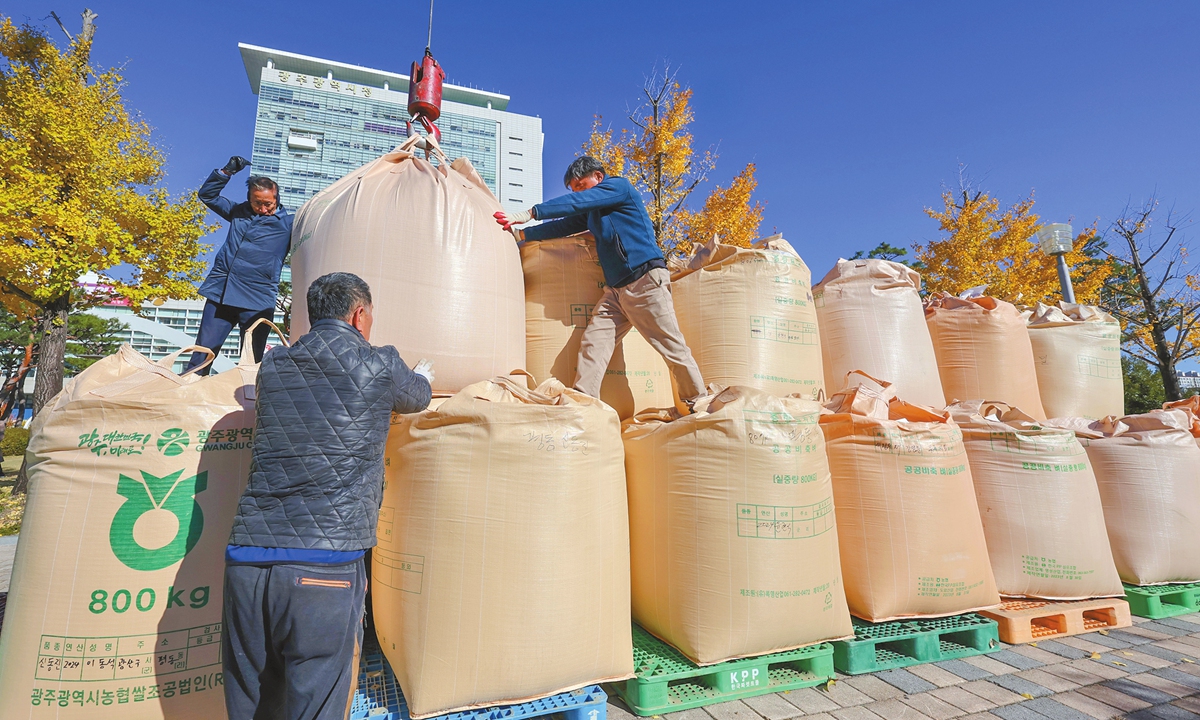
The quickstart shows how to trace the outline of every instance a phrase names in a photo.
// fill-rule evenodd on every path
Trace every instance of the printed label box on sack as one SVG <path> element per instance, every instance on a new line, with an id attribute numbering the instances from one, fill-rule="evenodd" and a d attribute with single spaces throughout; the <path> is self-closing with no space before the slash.
<path id="1" fill-rule="evenodd" d="M 291 263 L 295 302 L 292 307 L 292 338 L 306 334 L 309 324 L 304 296 L 310 284 L 321 275 L 337 271 L 355 273 L 370 285 L 376 311 L 372 339 L 376 345 L 394 345 L 404 358 L 429 358 L 436 367 L 434 393 L 453 393 L 474 382 L 525 366 L 525 298 L 519 256 L 511 235 L 500 228 L 491 215 L 503 209 L 466 157 L 449 162 L 433 140 L 418 135 L 321 191 L 298 211 L 293 232 Z M 438 165 L 416 156 L 417 144 L 423 142 Z"/>
<path id="2" fill-rule="evenodd" d="M 851 373 L 846 389 L 833 397 L 820 421 L 825 437 L 833 483 L 843 577 L 851 613 L 876 623 L 905 617 L 951 615 L 998 605 L 1000 601 L 989 559 L 962 434 L 949 415 L 897 400 L 890 385 L 858 373 Z"/>
<path id="3" fill-rule="evenodd" d="M 540 382 L 553 377 L 569 387 L 575 383 L 581 337 L 606 287 L 593 240 L 589 233 L 566 238 L 524 242 L 520 249 L 525 288 L 526 340 L 527 370 Z M 625 419 L 644 409 L 670 406 L 673 402 L 671 374 L 661 355 L 649 345 L 636 329 L 631 329 L 616 348 L 601 387 L 600 399 L 617 411 L 620 418 Z"/>
<path id="4" fill-rule="evenodd" d="M 35 419 L 28 450 L 30 486 L 0 643 L 0 720 L 40 717 L 135 720 L 211 720 L 225 717 L 221 655 L 224 554 L 238 500 L 248 479 L 254 421 L 254 384 L 257 367 L 246 356 L 236 369 L 206 377 L 176 374 L 170 369 L 179 352 L 155 364 L 126 346 L 80 373 Z"/>
<path id="5" fill-rule="evenodd" d="M 1059 600 L 1075 600 L 1104 596 L 1121 596 L 1123 592 L 1108 538 L 1100 495 L 1087 453 L 1072 431 L 1045 426 L 1017 408 L 1001 403 L 975 401 L 950 406 L 949 412 L 962 431 L 994 574 L 1001 595 Z"/>
<path id="6" fill-rule="evenodd" d="M 749 249 L 712 241 L 698 249 L 686 268 L 672 275 L 672 294 L 679 325 L 706 382 L 726 387 L 736 385 L 752 387 L 778 394 L 822 399 L 825 388 L 817 314 L 811 287 L 811 272 L 791 245 L 778 234 L 755 242 Z"/>
<path id="7" fill-rule="evenodd" d="M 374 619 L 379 642 L 397 677 L 414 719 L 475 707 L 520 702 L 596 683 L 629 678 L 633 673 L 628 516 L 619 422 L 615 412 L 599 401 L 568 389 L 552 378 L 532 391 L 507 378 L 500 377 L 467 387 L 434 410 L 394 417 L 385 455 L 385 489 L 372 565 Z"/>
<path id="8" fill-rule="evenodd" d="M 712 664 L 735 658 L 777 652 L 853 634 L 842 583 L 834 503 L 823 438 L 817 422 L 822 407 L 816 401 L 774 395 L 751 387 L 712 387 L 710 395 L 697 401 L 695 413 L 679 419 L 673 410 L 645 411 L 623 425 L 629 493 L 633 581 L 633 617 L 640 625 L 699 664 Z M 757 678 L 742 678 L 736 682 L 757 684 Z"/>

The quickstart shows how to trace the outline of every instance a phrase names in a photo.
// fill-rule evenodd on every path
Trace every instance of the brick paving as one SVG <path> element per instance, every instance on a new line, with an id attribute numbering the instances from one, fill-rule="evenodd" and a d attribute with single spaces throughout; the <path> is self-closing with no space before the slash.
<path id="1" fill-rule="evenodd" d="M 925 720 L 1091 720 L 1109 718 L 1136 720 L 1200 720 L 1200 617 L 1199 613 L 1156 621 L 1135 617 L 1131 628 L 1044 641 L 1031 645 L 1009 646 L 988 655 L 857 676 L 838 675 L 833 687 L 770 694 L 661 716 L 661 720 Z M 618 698 L 609 697 L 609 720 L 635 720 Z"/>

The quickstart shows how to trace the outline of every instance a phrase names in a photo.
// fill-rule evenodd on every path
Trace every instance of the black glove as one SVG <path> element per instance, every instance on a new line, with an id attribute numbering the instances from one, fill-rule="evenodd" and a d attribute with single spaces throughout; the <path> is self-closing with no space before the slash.
<path id="1" fill-rule="evenodd" d="M 240 156 L 235 156 L 231 157 L 222 170 L 225 174 L 230 175 L 236 174 L 246 167 L 251 165 L 250 161 Z"/>

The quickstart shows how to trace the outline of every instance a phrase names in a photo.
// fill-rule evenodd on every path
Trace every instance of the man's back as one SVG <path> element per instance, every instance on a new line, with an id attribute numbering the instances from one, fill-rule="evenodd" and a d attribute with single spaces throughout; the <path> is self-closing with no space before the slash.
<path id="1" fill-rule="evenodd" d="M 277 348 L 266 354 L 258 374 L 255 440 L 248 487 L 240 502 L 230 541 L 232 545 L 344 551 L 365 549 L 375 545 L 375 530 L 382 489 L 382 456 L 392 412 L 415 412 L 427 406 L 430 396 L 429 383 L 409 370 L 392 347 L 373 348 L 358 331 L 342 320 L 327 319 L 315 322 L 310 332 L 289 348 Z"/>

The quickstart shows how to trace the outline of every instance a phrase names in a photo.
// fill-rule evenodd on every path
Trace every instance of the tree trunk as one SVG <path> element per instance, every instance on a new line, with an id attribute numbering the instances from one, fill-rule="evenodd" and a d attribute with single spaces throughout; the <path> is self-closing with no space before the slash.
<path id="1" fill-rule="evenodd" d="M 33 414 L 34 418 L 61 390 L 63 385 L 64 363 L 68 326 L 68 318 L 70 307 L 70 295 L 66 294 L 47 303 L 40 319 L 38 332 L 40 337 L 38 344 L 39 352 L 33 402 Z M 16 494 L 24 493 L 28 490 L 27 460 L 23 462 L 12 492 Z"/>
<path id="2" fill-rule="evenodd" d="M 1183 396 L 1175 369 L 1175 364 L 1166 337 L 1166 333 L 1156 303 L 1156 299 L 1150 289 L 1150 283 L 1141 260 L 1135 237 L 1126 237 L 1130 248 L 1130 257 L 1137 281 L 1139 294 L 1146 316 L 1159 372 L 1164 386 L 1165 396 L 1168 401 L 1181 400 Z"/>

